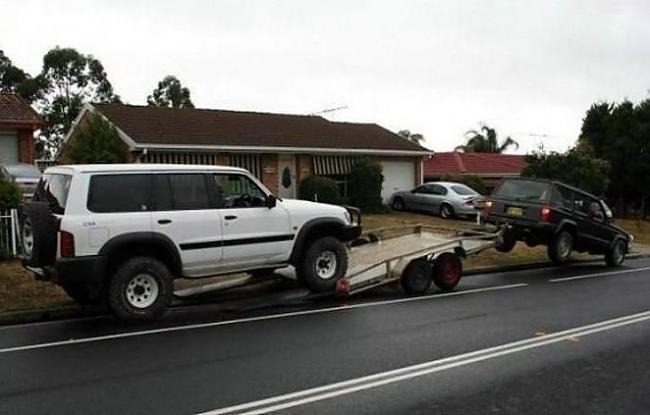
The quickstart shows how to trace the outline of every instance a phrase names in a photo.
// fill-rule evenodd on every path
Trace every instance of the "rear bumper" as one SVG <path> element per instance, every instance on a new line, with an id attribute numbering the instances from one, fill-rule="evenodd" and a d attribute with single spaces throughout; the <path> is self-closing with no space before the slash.
<path id="1" fill-rule="evenodd" d="M 516 239 L 524 240 L 530 237 L 534 237 L 539 240 L 542 240 L 555 233 L 556 227 L 554 224 L 549 223 L 525 220 L 526 219 L 518 219 L 510 217 L 503 217 L 490 214 L 485 217 L 485 222 L 499 226 L 502 225 L 508 225 L 515 234 Z"/>

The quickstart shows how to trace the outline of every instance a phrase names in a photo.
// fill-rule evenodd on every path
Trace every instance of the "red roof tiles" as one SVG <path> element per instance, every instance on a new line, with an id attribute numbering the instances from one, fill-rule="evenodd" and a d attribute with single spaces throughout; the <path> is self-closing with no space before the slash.
<path id="1" fill-rule="evenodd" d="M 446 175 L 490 175 L 494 176 L 503 175 L 519 175 L 525 166 L 525 155 L 511 155 L 492 153 L 473 153 L 451 152 L 441 152 L 434 154 L 431 158 L 424 161 L 424 177 L 440 177 Z"/>
<path id="2" fill-rule="evenodd" d="M 15 93 L 0 93 L 0 124 L 23 125 L 27 125 L 36 128 L 40 127 L 43 123 L 37 113 L 32 109 L 30 105 Z"/>

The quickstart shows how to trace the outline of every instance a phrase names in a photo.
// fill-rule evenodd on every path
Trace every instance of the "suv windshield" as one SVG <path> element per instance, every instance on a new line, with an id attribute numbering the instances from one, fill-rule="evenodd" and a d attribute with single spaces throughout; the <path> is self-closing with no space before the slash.
<path id="1" fill-rule="evenodd" d="M 68 197 L 68 193 L 72 176 L 61 174 L 55 174 L 49 173 L 43 175 L 37 186 L 33 199 L 35 201 L 48 202 L 53 213 L 60 214 L 64 213 Z"/>
<path id="2" fill-rule="evenodd" d="M 543 201 L 547 200 L 549 193 L 549 183 L 532 180 L 506 180 L 496 189 L 492 195 L 493 197 L 498 198 L 532 201 Z"/>
<path id="3" fill-rule="evenodd" d="M 451 188 L 454 192 L 460 195 L 478 195 L 478 193 L 472 189 L 465 185 L 452 185 Z"/>

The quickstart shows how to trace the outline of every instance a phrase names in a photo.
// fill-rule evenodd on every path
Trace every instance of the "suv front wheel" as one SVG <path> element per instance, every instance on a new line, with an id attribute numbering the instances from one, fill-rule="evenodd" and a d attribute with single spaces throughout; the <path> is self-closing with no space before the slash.
<path id="1" fill-rule="evenodd" d="M 297 267 L 298 279 L 312 291 L 319 293 L 333 291 L 335 290 L 337 281 L 344 276 L 347 271 L 348 259 L 346 247 L 341 241 L 333 237 L 323 237 L 314 241 L 305 252 L 304 256 Z"/>
<path id="2" fill-rule="evenodd" d="M 149 257 L 136 257 L 128 260 L 118 266 L 109 284 L 108 291 L 108 302 L 113 313 L 120 319 L 134 321 L 152 320 L 160 317 L 171 301 L 173 293 L 173 280 L 168 268 L 159 260 Z"/>
<path id="3" fill-rule="evenodd" d="M 563 264 L 568 261 L 573 248 L 573 235 L 569 231 L 565 230 L 561 230 L 554 238 L 548 246 L 548 255 L 552 262 L 556 264 Z"/>

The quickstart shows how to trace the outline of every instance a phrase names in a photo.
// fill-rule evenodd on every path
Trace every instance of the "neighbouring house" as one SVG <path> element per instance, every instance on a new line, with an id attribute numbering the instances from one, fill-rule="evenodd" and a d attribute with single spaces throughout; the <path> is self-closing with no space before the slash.
<path id="1" fill-rule="evenodd" d="M 451 176 L 477 176 L 484 180 L 487 190 L 491 191 L 501 179 L 508 177 L 519 177 L 526 164 L 525 161 L 525 155 L 512 155 L 493 153 L 477 153 L 471 152 L 467 153 L 454 151 L 455 152 L 438 152 L 434 154 L 428 159 L 424 161 L 424 181 L 435 181 Z"/>
<path id="2" fill-rule="evenodd" d="M 25 163 L 34 164 L 35 158 L 34 132 L 43 126 L 43 122 L 38 115 L 25 100 L 16 94 L 12 93 L 0 93 L 0 165 L 12 165 L 20 163 Z"/>
<path id="3" fill-rule="evenodd" d="M 384 180 L 382 195 L 385 201 L 396 190 L 409 189 L 422 182 L 422 161 L 433 152 L 375 124 L 333 122 L 319 116 L 282 114 L 187 108 L 176 109 L 118 104 L 94 104 L 85 106 L 66 137 L 60 157 L 60 163 L 66 163 L 66 148 L 74 142 L 76 132 L 83 128 L 89 117 L 101 116 L 116 128 L 120 137 L 128 146 L 132 162 L 230 165 L 246 168 L 257 177 L 272 191 L 281 197 L 296 198 L 300 181 L 310 175 L 326 176 L 336 180 L 344 195 L 355 190 L 347 188 L 347 177 L 356 160 L 365 157 L 378 161 L 383 169 Z"/>

